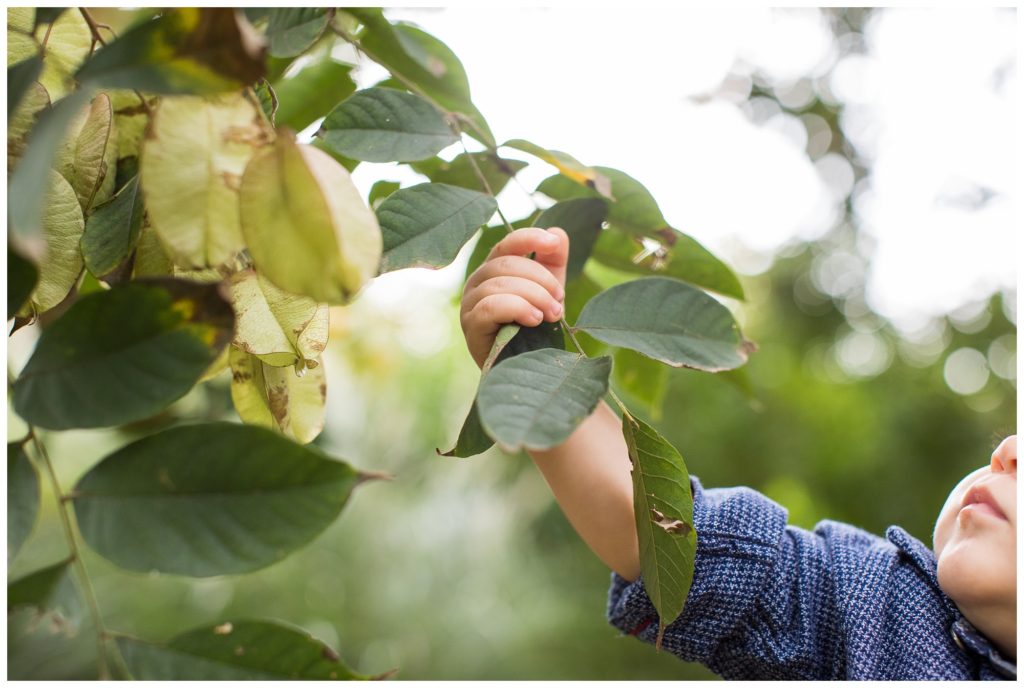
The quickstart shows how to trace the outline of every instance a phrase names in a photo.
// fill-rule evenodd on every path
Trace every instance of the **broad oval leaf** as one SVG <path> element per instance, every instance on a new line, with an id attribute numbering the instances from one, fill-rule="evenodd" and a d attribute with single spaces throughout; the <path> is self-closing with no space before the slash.
<path id="1" fill-rule="evenodd" d="M 266 33 L 269 43 L 269 55 L 276 57 L 293 57 L 299 55 L 312 45 L 322 34 L 333 14 L 331 9 L 323 7 L 285 7 L 283 8 L 270 8 L 267 12 L 268 23 Z"/>
<path id="2" fill-rule="evenodd" d="M 335 651 L 306 632 L 277 622 L 258 620 L 232 620 L 212 626 L 196 628 L 177 636 L 164 646 L 125 636 L 116 636 L 117 645 L 134 679 L 147 681 L 274 680 L 355 680 L 372 678 L 353 673 L 339 658 Z"/>
<path id="3" fill-rule="evenodd" d="M 231 346 L 229 360 L 232 373 L 231 394 L 236 411 L 243 422 L 274 429 L 302 444 L 307 444 L 316 438 L 323 429 L 325 421 L 326 381 L 322 361 L 302 361 L 313 365 L 299 368 L 291 366 L 279 367 L 268 365 L 258 358 Z"/>
<path id="4" fill-rule="evenodd" d="M 260 152 L 246 168 L 241 187 L 241 222 L 246 242 L 257 271 L 283 290 L 331 304 L 346 304 L 378 270 L 382 251 L 382 240 L 377 218 L 367 206 L 347 171 L 327 154 L 311 146 L 297 144 L 290 136 L 278 135 L 274 145 Z"/>
<path id="5" fill-rule="evenodd" d="M 219 293 L 218 286 L 170 279 L 130 282 L 107 291 L 93 292 L 79 299 L 61 317 L 43 331 L 33 354 L 13 386 L 13 405 L 19 415 L 32 424 L 51 429 L 84 428 L 116 425 L 149 417 L 187 393 L 233 335 L 233 316 L 230 306 Z"/>
<path id="6" fill-rule="evenodd" d="M 355 93 L 343 101 L 328 114 L 321 127 L 320 134 L 327 145 L 341 154 L 358 160 L 374 162 L 411 161 L 429 158 L 445 147 L 458 141 L 442 114 L 420 96 L 388 88 L 369 88 Z"/>
<path id="7" fill-rule="evenodd" d="M 7 443 L 7 554 L 8 562 L 13 560 L 34 527 L 38 515 L 40 494 L 38 478 L 34 467 L 25 450 L 25 441 Z"/>
<path id="8" fill-rule="evenodd" d="M 425 183 L 396 191 L 386 198 L 376 211 L 383 237 L 383 253 L 381 273 L 409 267 L 441 268 L 451 263 L 462 247 L 495 212 L 498 204 L 493 197 L 479 192 L 444 184 Z"/>
<path id="9" fill-rule="evenodd" d="M 144 216 L 144 207 L 138 176 L 134 176 L 114 197 L 107 202 L 95 208 L 87 220 L 81 242 L 81 250 L 86 267 L 95 277 L 102 278 L 111 273 L 123 264 L 137 244 Z"/>
<path id="10" fill-rule="evenodd" d="M 328 56 L 305 67 L 293 76 L 274 82 L 273 87 L 277 97 L 278 107 L 275 117 L 275 123 L 279 126 L 286 126 L 296 131 L 301 131 L 327 112 L 339 102 L 353 93 L 356 89 L 356 85 L 351 76 L 352 66 L 338 61 Z"/>
<path id="11" fill-rule="evenodd" d="M 106 46 L 96 51 L 81 67 L 75 75 L 76 80 L 103 88 L 136 89 L 145 92 L 167 94 L 210 94 L 237 90 L 262 78 L 265 73 L 263 41 L 236 8 L 212 7 L 198 8 L 182 7 L 164 11 L 160 16 L 132 27 Z"/>
<path id="12" fill-rule="evenodd" d="M 150 133 L 143 143 L 140 159 L 140 175 L 150 220 L 165 249 L 177 265 L 186 268 L 216 267 L 229 261 L 244 245 L 239 219 L 239 184 L 247 165 L 261 145 L 267 143 L 269 134 L 255 105 L 240 93 L 216 98 L 203 98 L 191 96 L 164 97 L 154 117 Z"/>
<path id="13" fill-rule="evenodd" d="M 632 466 L 634 509 L 639 545 L 641 572 L 645 589 L 659 615 L 660 624 L 656 643 L 659 649 L 665 628 L 676 619 L 683 609 L 693 578 L 693 570 L 698 536 L 693 526 L 693 505 L 688 470 L 678 451 L 651 427 L 627 413 L 623 415 L 622 428 Z"/>
<path id="14" fill-rule="evenodd" d="M 328 337 L 328 307 L 307 297 L 291 294 L 280 289 L 252 269 L 236 272 L 231 277 L 231 298 L 236 317 L 236 335 L 233 343 L 238 348 L 256 356 L 272 366 L 289 366 L 301 361 L 317 359 L 325 348 Z"/>
<path id="15" fill-rule="evenodd" d="M 547 449 L 562 443 L 582 421 L 592 412 L 608 389 L 608 380 L 612 363 L 610 357 L 590 358 L 557 349 L 541 349 L 512 357 L 495 366 L 482 380 L 478 393 L 479 415 L 482 426 L 504 451 L 511 453 L 524 449 Z"/>
<path id="16" fill-rule="evenodd" d="M 583 309 L 576 323 L 577 328 L 606 343 L 631 349 L 673 366 L 684 366 L 712 372 L 733 369 L 746 362 L 751 345 L 743 339 L 736 323 L 728 309 L 706 293 L 681 281 L 660 277 L 649 277 L 630 281 L 610 288 L 591 299 Z"/>
<path id="17" fill-rule="evenodd" d="M 309 542 L 336 519 L 354 487 L 367 476 L 311 446 L 303 447 L 269 430 L 258 427 L 219 422 L 174 427 L 138 440 L 106 457 L 79 481 L 74 490 L 74 508 L 83 538 L 93 549 L 122 568 L 137 571 L 156 571 L 200 577 L 250 572 L 269 565 Z"/>
<path id="18" fill-rule="evenodd" d="M 83 260 L 79 246 L 84 229 L 84 220 L 80 204 L 73 188 L 59 173 L 50 170 L 42 226 L 46 249 L 45 254 L 39 265 L 39 280 L 31 298 L 38 312 L 46 311 L 60 303 L 68 294 L 77 281 L 83 266 Z"/>
<path id="19" fill-rule="evenodd" d="M 54 160 L 54 167 L 74 188 L 85 214 L 96 204 L 106 201 L 114 191 L 117 154 L 117 138 L 111 101 L 106 93 L 98 93 L 89 106 L 84 108 L 71 124 Z"/>
<path id="20" fill-rule="evenodd" d="M 63 12 L 52 24 L 38 26 L 35 31 L 35 38 L 43 47 L 44 66 L 40 81 L 55 100 L 72 90 L 74 72 L 88 56 L 92 47 L 92 34 L 80 11 Z"/>

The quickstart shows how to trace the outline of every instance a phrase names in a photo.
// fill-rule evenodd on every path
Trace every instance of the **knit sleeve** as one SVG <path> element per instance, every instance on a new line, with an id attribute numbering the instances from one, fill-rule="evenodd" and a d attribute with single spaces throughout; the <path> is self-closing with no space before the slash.
<path id="1" fill-rule="evenodd" d="M 683 613 L 666 630 L 662 647 L 685 661 L 698 661 L 726 679 L 766 679 L 830 678 L 841 672 L 842 654 L 837 632 L 828 549 L 818 534 L 787 526 L 785 509 L 750 488 L 703 489 L 696 478 L 691 478 L 694 495 L 694 523 L 698 536 L 693 583 Z M 615 628 L 653 644 L 657 636 L 658 617 L 640 578 L 630 583 L 613 571 L 606 618 Z"/>

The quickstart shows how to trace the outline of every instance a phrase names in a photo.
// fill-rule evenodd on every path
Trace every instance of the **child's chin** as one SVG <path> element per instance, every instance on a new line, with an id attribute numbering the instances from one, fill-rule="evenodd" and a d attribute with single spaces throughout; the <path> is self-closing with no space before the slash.
<path id="1" fill-rule="evenodd" d="M 987 604 L 1004 599 L 1011 600 L 1015 598 L 1016 587 L 1015 564 L 1012 559 L 998 556 L 991 544 L 978 537 L 947 543 L 938 559 L 937 576 L 940 587 L 958 606 Z M 1011 549 L 1010 556 L 1014 554 Z"/>

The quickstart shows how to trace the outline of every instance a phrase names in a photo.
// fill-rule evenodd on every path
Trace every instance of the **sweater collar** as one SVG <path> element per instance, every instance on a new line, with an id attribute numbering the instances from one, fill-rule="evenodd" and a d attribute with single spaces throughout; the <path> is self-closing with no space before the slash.
<path id="1" fill-rule="evenodd" d="M 978 656 L 990 666 L 995 672 L 1004 677 L 1016 679 L 1016 664 L 1002 656 L 998 649 L 965 618 L 953 602 L 940 588 L 937 577 L 937 560 L 932 550 L 899 526 L 890 526 L 886 532 L 886 538 L 911 560 L 922 573 L 933 588 L 940 593 L 941 598 L 954 619 L 950 631 L 954 640 L 961 649 Z"/>

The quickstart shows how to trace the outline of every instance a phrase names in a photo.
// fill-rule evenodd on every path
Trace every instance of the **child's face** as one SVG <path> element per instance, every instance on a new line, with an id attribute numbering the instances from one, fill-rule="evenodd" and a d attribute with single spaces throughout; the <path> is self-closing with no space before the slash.
<path id="1" fill-rule="evenodd" d="M 1004 439 L 994 452 L 989 465 L 968 474 L 952 491 L 939 515 L 934 532 L 934 549 L 938 562 L 938 581 L 944 592 L 967 614 L 966 609 L 1015 609 L 1016 599 L 1016 465 L 1017 461 L 1016 434 Z M 976 626 L 978 621 L 969 618 Z"/>

